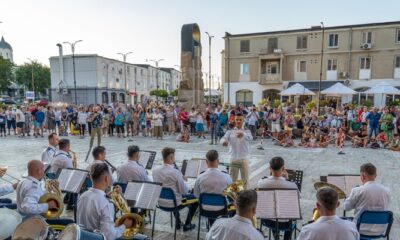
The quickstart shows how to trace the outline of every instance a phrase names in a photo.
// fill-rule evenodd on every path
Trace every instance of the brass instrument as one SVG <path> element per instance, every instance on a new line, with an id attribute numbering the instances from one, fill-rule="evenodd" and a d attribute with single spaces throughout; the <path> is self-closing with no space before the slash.
<path id="1" fill-rule="evenodd" d="M 72 158 L 73 168 L 77 168 L 77 157 L 75 152 L 71 150 L 69 151 L 72 155 Z"/>
<path id="2" fill-rule="evenodd" d="M 130 213 L 130 209 L 125 199 L 122 197 L 121 192 L 121 188 L 118 186 L 114 186 L 110 194 L 112 201 L 117 209 L 122 213 L 122 216 L 117 219 L 115 223 L 117 227 L 121 225 L 122 225 L 126 218 L 129 218 L 133 220 L 133 226 L 130 228 L 125 229 L 124 233 L 123 234 L 122 239 L 130 239 L 134 236 L 139 233 L 143 233 L 144 227 L 144 221 L 143 217 L 138 214 L 134 213 Z"/>
<path id="3" fill-rule="evenodd" d="M 46 193 L 40 197 L 39 202 L 40 203 L 46 203 L 52 200 L 53 200 L 57 203 L 58 207 L 57 209 L 48 209 L 48 211 L 47 212 L 42 214 L 42 216 L 48 219 L 52 219 L 57 218 L 62 214 L 64 207 L 63 198 L 62 193 L 58 186 L 59 184 L 57 180 L 47 180 L 46 179 L 45 184 Z"/>
<path id="4" fill-rule="evenodd" d="M 314 182 L 314 187 L 317 191 L 322 188 L 327 187 L 329 187 L 333 189 L 337 192 L 339 200 L 340 199 L 344 199 L 346 196 L 344 191 L 335 185 L 331 184 L 327 182 L 316 182 L 315 184 Z M 309 222 L 313 222 L 315 221 L 320 217 L 320 213 L 318 209 L 316 208 L 313 209 L 313 213 L 312 220 Z"/>
<path id="5" fill-rule="evenodd" d="M 11 184 L 15 184 L 11 181 L 16 180 L 18 182 L 21 180 L 17 178 L 12 175 L 7 173 L 8 167 L 0 167 L 0 179 L 2 179 L 2 180 Z M 6 176 L 10 178 L 12 179 L 6 179 L 5 176 Z"/>
<path id="6" fill-rule="evenodd" d="M 223 194 L 227 196 L 230 199 L 235 202 L 237 198 L 237 193 L 241 191 L 245 190 L 245 182 L 242 180 L 237 180 L 224 189 Z M 237 205 L 233 204 L 228 207 L 228 212 L 231 212 L 236 211 L 236 206 Z M 252 220 L 253 226 L 257 228 L 257 220 L 255 215 Z"/>

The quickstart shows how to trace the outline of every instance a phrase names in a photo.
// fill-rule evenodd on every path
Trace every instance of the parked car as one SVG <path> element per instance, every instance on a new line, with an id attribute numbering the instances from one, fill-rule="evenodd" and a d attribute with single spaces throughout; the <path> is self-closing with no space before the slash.
<path id="1" fill-rule="evenodd" d="M 8 97 L 6 98 L 0 98 L 0 103 L 8 105 L 15 105 L 16 103 L 15 101 Z"/>

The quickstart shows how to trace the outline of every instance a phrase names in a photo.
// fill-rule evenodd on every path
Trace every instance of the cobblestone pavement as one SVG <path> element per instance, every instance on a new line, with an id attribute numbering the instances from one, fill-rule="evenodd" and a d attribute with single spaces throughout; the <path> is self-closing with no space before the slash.
<path id="1" fill-rule="evenodd" d="M 312 184 L 319 180 L 319 175 L 335 174 L 358 174 L 361 163 L 370 162 L 376 165 L 378 169 L 378 180 L 390 188 L 392 195 L 390 209 L 394 212 L 395 220 L 391 234 L 391 239 L 400 239 L 400 183 L 397 179 L 400 167 L 400 154 L 392 151 L 382 150 L 345 148 L 346 155 L 338 155 L 336 149 L 332 146 L 326 149 L 306 149 L 298 147 L 286 149 L 273 145 L 272 140 L 266 140 L 263 145 L 265 150 L 257 150 L 258 141 L 251 142 L 250 166 L 251 170 L 250 177 L 251 181 L 250 185 L 254 187 L 259 179 L 269 174 L 267 163 L 271 157 L 280 155 L 285 159 L 287 168 L 304 171 L 301 199 L 301 208 L 303 220 L 299 220 L 299 227 L 310 220 L 315 202 L 315 191 Z M 163 147 L 167 146 L 176 148 L 176 160 L 179 167 L 184 159 L 189 159 L 193 157 L 204 157 L 209 148 L 219 150 L 221 162 L 229 162 L 228 149 L 218 145 L 209 145 L 209 140 L 195 138 L 189 143 L 180 143 L 175 141 L 175 136 L 166 135 L 164 140 L 157 140 L 147 137 L 134 137 L 131 142 L 126 138 L 104 138 L 102 143 L 107 149 L 107 158 L 113 165 L 118 165 L 125 160 L 127 146 L 131 144 L 138 144 L 142 150 L 153 150 L 157 152 L 155 165 L 161 164 L 161 157 L 160 152 Z M 0 139 L 0 165 L 9 165 L 9 173 L 19 176 L 26 171 L 26 163 L 31 159 L 39 159 L 42 151 L 47 145 L 46 138 L 17 138 L 12 136 L 6 139 Z M 173 230 L 170 225 L 170 215 L 157 210 L 155 229 L 156 229 L 155 239 L 173 239 Z M 84 169 L 87 165 L 84 160 L 88 149 L 88 138 L 80 139 L 74 136 L 70 136 L 72 143 L 72 148 L 77 154 L 79 167 Z M 178 239 L 197 239 L 197 230 L 186 233 L 178 230 Z M 206 231 L 204 222 L 201 229 L 202 238 Z M 343 215 L 343 209 L 339 206 L 338 215 Z M 148 234 L 152 226 L 146 225 Z M 10 194 L 9 197 L 15 199 L 15 194 Z M 182 218 L 186 217 L 186 212 L 182 212 Z M 190 185 L 194 184 L 193 180 L 189 180 Z M 347 212 L 347 216 L 352 215 Z M 71 212 L 66 214 L 70 216 Z"/>

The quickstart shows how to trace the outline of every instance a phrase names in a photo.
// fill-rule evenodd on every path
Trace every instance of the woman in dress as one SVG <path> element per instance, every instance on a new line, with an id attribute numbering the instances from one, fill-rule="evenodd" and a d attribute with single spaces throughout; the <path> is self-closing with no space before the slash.
<path id="1" fill-rule="evenodd" d="M 53 110 L 52 107 L 49 106 L 47 109 L 48 109 L 46 113 L 46 119 L 47 125 L 49 132 L 56 132 L 56 128 L 55 115 Z"/>
<path id="2" fill-rule="evenodd" d="M 390 113 L 388 108 L 386 107 L 384 110 L 384 112 L 381 117 L 380 121 L 381 125 L 381 129 L 385 134 L 388 141 L 391 141 L 393 137 L 393 133 L 394 125 L 393 123 L 394 119 L 393 115 Z"/>
<path id="3" fill-rule="evenodd" d="M 202 110 L 198 109 L 196 115 L 196 131 L 198 135 L 198 139 L 199 138 L 203 137 L 205 140 L 204 131 L 204 118 L 205 120 L 204 114 L 200 111 Z"/>

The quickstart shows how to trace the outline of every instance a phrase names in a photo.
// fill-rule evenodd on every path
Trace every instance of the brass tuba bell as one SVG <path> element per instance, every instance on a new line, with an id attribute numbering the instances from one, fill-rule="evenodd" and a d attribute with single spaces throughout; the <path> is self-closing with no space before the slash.
<path id="1" fill-rule="evenodd" d="M 134 213 L 130 213 L 130 209 L 125 199 L 122 197 L 121 192 L 121 188 L 118 186 L 114 186 L 111 191 L 111 198 L 113 203 L 118 210 L 122 212 L 122 216 L 117 219 L 115 223 L 117 227 L 121 225 L 122 225 L 126 218 L 129 218 L 133 220 L 133 226 L 130 228 L 125 229 L 125 230 L 121 239 L 132 239 L 135 235 L 139 233 L 143 233 L 144 227 L 144 222 L 143 217 L 138 214 Z"/>
<path id="2" fill-rule="evenodd" d="M 53 200 L 57 203 L 58 207 L 57 209 L 47 209 L 49 210 L 41 215 L 47 219 L 54 219 L 59 217 L 62 213 L 64 208 L 64 204 L 62 198 L 62 194 L 58 186 L 58 184 L 57 180 L 46 180 L 45 185 L 46 193 L 40 197 L 39 202 L 40 204 L 44 203 L 48 203 L 49 201 Z"/>

